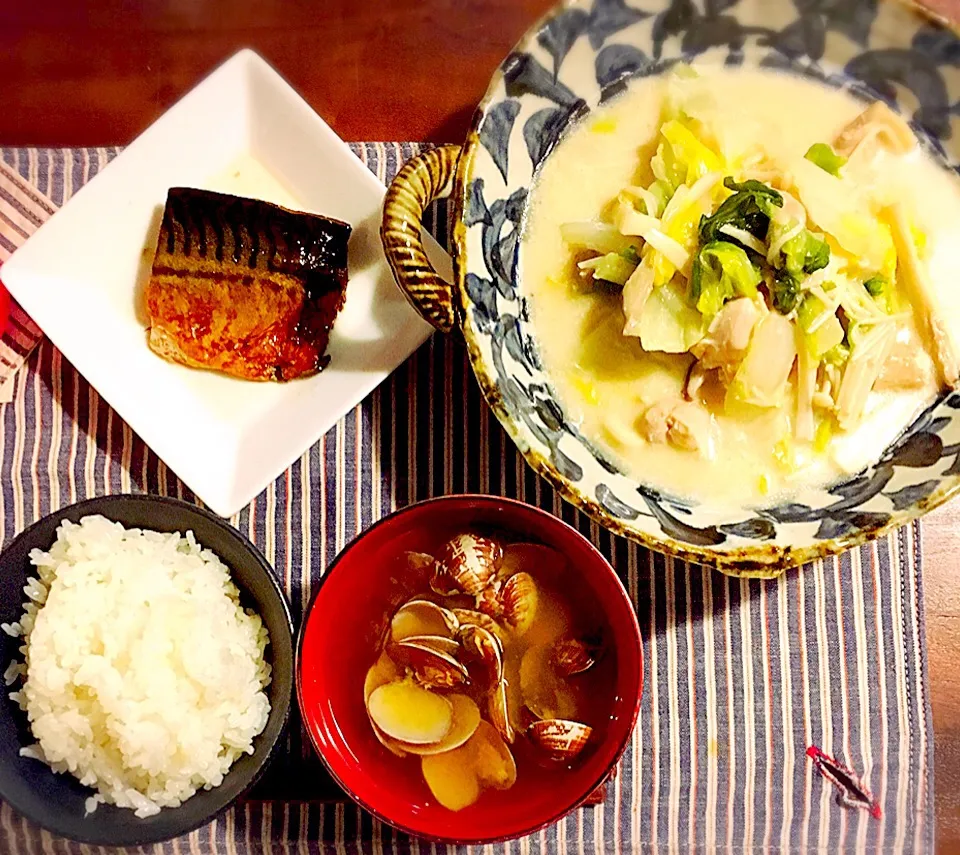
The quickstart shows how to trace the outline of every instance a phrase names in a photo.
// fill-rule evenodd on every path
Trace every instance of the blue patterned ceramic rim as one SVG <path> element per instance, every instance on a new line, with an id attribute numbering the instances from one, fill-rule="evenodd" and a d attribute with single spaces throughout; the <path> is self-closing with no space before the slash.
<path id="1" fill-rule="evenodd" d="M 843 550 L 914 518 L 947 499 L 960 486 L 960 394 L 945 395 L 930 407 L 864 472 L 827 488 L 806 490 L 789 503 L 765 507 L 710 507 L 676 499 L 626 476 L 588 444 L 565 414 L 542 367 L 517 258 L 520 230 L 533 174 L 570 123 L 624 90 L 631 79 L 663 73 L 678 61 L 767 67 L 810 77 L 873 99 L 882 98 L 908 117 L 921 138 L 949 169 L 957 171 L 956 125 L 960 107 L 960 41 L 954 33 L 915 8 L 887 0 L 582 0 L 560 4 L 530 32 L 500 67 L 479 110 L 458 167 L 457 284 L 463 327 L 475 372 L 489 402 L 530 464 L 567 498 L 610 529 L 659 550 L 737 574 L 772 575 L 791 565 Z"/>

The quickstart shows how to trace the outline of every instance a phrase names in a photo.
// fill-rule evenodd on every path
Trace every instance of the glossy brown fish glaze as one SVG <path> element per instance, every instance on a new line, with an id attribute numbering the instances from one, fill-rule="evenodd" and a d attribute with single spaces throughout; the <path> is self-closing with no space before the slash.
<path id="1" fill-rule="evenodd" d="M 216 370 L 249 380 L 287 380 L 316 373 L 330 360 L 325 354 L 332 325 L 344 302 L 347 282 L 347 248 L 351 225 L 317 215 L 295 212 L 269 203 L 191 188 L 171 188 L 168 193 L 150 278 L 146 288 L 146 307 L 150 319 L 149 346 L 162 357 L 193 367 Z"/>

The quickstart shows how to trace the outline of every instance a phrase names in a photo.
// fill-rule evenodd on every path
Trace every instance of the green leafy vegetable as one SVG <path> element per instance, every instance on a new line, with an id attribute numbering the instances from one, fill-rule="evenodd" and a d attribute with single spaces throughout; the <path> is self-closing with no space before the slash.
<path id="1" fill-rule="evenodd" d="M 842 346 L 844 331 L 842 325 L 836 315 L 831 315 L 812 332 L 805 336 L 805 343 L 812 356 L 818 360 L 822 358 L 834 348 Z"/>
<path id="2" fill-rule="evenodd" d="M 774 280 L 771 287 L 771 296 L 774 308 L 782 314 L 788 314 L 798 306 L 800 299 L 800 289 L 798 279 L 788 271 L 784 269 L 774 271 Z"/>
<path id="3" fill-rule="evenodd" d="M 826 240 L 813 234 L 808 230 L 804 229 L 783 245 L 777 267 L 774 271 L 774 280 L 771 290 L 771 295 L 774 308 L 782 314 L 787 314 L 798 307 L 801 295 L 800 285 L 806 276 L 827 266 L 830 258 L 830 250 Z"/>
<path id="4" fill-rule="evenodd" d="M 674 281 L 654 289 L 647 300 L 639 322 L 641 347 L 648 352 L 658 351 L 670 353 L 685 353 L 704 336 L 705 330 L 704 318 L 698 310 L 689 304 L 686 296 Z"/>
<path id="5" fill-rule="evenodd" d="M 648 187 L 649 192 L 653 194 L 656 204 L 656 208 L 654 212 L 649 212 L 656 216 L 660 217 L 673 193 L 673 190 L 663 182 L 656 180 Z"/>
<path id="6" fill-rule="evenodd" d="M 736 296 L 754 297 L 757 293 L 757 287 L 761 280 L 760 272 L 751 262 L 745 251 L 739 245 L 726 241 L 713 241 L 702 248 L 695 259 L 691 279 L 691 295 L 698 309 L 703 315 L 710 317 L 719 312 L 725 301 Z"/>
<path id="7" fill-rule="evenodd" d="M 797 310 L 797 319 L 801 329 L 807 332 L 816 324 L 830 308 L 819 298 L 813 294 L 808 293 L 804 297 Z"/>
<path id="8" fill-rule="evenodd" d="M 629 261 L 622 253 L 606 253 L 593 268 L 594 279 L 601 279 L 620 286 L 624 285 L 636 267 L 636 263 Z"/>
<path id="9" fill-rule="evenodd" d="M 765 238 L 769 227 L 770 216 L 774 208 L 783 206 L 783 198 L 778 192 L 758 181 L 752 179 L 738 184 L 729 176 L 723 180 L 727 189 L 734 191 L 734 195 L 725 200 L 712 215 L 701 217 L 699 230 L 701 243 L 706 244 L 712 241 L 727 239 L 719 232 L 722 226 L 729 225 L 745 230 L 761 240 Z"/>
<path id="10" fill-rule="evenodd" d="M 669 143 L 673 157 L 677 164 L 683 166 L 685 183 L 690 184 L 707 173 L 719 171 L 722 167 L 720 156 L 700 139 L 691 127 L 681 119 L 677 118 L 664 123 L 661 128 L 661 135 Z"/>
<path id="11" fill-rule="evenodd" d="M 804 229 L 782 246 L 782 252 L 784 267 L 794 278 L 801 279 L 804 273 L 808 275 L 827 266 L 830 259 L 830 251 L 828 243 L 822 237 L 818 237 L 808 230 Z"/>
<path id="12" fill-rule="evenodd" d="M 620 255 L 631 264 L 638 265 L 641 259 L 636 247 L 631 245 L 620 251 Z"/>
<path id="13" fill-rule="evenodd" d="M 819 361 L 824 355 L 842 343 L 844 336 L 844 330 L 836 314 L 821 300 L 816 296 L 808 293 L 803 298 L 797 310 L 797 321 L 804 334 L 804 342 L 810 355 Z"/>
<path id="14" fill-rule="evenodd" d="M 884 310 L 888 314 L 893 314 L 895 310 L 895 297 L 893 285 L 886 277 L 878 274 L 868 279 L 864 284 L 866 290 Z"/>
<path id="15" fill-rule="evenodd" d="M 671 145 L 666 139 L 659 143 L 655 156 L 651 159 L 651 168 L 656 179 L 655 184 L 661 185 L 666 201 L 672 196 L 678 187 L 684 183 L 686 176 L 686 165 L 677 158 Z"/>
<path id="16" fill-rule="evenodd" d="M 827 449 L 833 434 L 834 423 L 832 418 L 822 418 L 819 422 L 816 429 L 814 443 L 814 450 L 818 453 L 824 453 Z"/>
<path id="17" fill-rule="evenodd" d="M 850 355 L 850 348 L 842 342 L 835 345 L 823 354 L 823 361 L 829 364 L 837 366 L 842 366 L 848 359 Z"/>
<path id="18" fill-rule="evenodd" d="M 833 176 L 839 177 L 840 168 L 846 164 L 847 158 L 836 154 L 830 145 L 823 143 L 815 143 L 806 151 L 805 158 Z"/>

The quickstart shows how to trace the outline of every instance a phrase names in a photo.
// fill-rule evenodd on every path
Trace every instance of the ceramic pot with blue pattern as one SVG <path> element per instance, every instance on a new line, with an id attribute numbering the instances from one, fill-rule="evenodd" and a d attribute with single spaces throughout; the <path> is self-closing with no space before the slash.
<path id="1" fill-rule="evenodd" d="M 475 115 L 466 144 L 433 149 L 407 163 L 388 191 L 381 234 L 396 279 L 418 311 L 441 332 L 462 331 L 475 375 L 491 408 L 534 470 L 549 481 L 561 495 L 611 531 L 678 558 L 710 565 L 733 575 L 772 576 L 791 566 L 845 550 L 905 523 L 944 502 L 960 488 L 960 393 L 943 393 L 868 469 L 825 488 L 805 489 L 788 502 L 768 506 L 709 508 L 664 494 L 656 485 L 630 478 L 590 446 L 567 416 L 542 365 L 517 258 L 528 195 L 537 169 L 571 125 L 625 89 L 632 79 L 662 74 L 681 61 L 771 68 L 847 89 L 866 100 L 883 100 L 906 117 L 925 146 L 950 170 L 957 171 L 960 151 L 954 132 L 960 112 L 960 40 L 952 30 L 918 8 L 891 0 L 575 0 L 561 3 L 533 27 L 501 65 Z M 451 194 L 456 213 L 453 284 L 443 280 L 427 261 L 420 235 L 420 219 L 426 205 Z"/>

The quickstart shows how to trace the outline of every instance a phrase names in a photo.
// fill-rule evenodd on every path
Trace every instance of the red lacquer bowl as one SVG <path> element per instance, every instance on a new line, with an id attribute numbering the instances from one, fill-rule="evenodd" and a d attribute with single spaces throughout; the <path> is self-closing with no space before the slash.
<path id="1" fill-rule="evenodd" d="M 638 714 L 643 678 L 641 635 L 632 604 L 611 566 L 583 536 L 555 516 L 520 502 L 491 496 L 450 496 L 414 504 L 385 518 L 351 543 L 329 568 L 309 610 L 301 632 L 297 676 L 300 707 L 314 747 L 339 785 L 361 806 L 385 822 L 412 835 L 437 841 L 480 844 L 526 835 L 556 821 L 583 802 L 612 771 L 628 744 Z M 435 548 L 442 537 L 477 528 L 495 527 L 515 539 L 539 542 L 557 548 L 577 571 L 570 602 L 585 594 L 601 608 L 615 655 L 610 718 L 597 744 L 579 758 L 573 772 L 552 777 L 548 786 L 524 787 L 522 778 L 508 791 L 487 790 L 473 806 L 454 813 L 436 803 L 422 778 L 416 758 L 395 758 L 373 738 L 364 708 L 362 681 L 375 656 L 386 615 L 410 594 L 411 580 L 398 577 L 397 568 L 408 566 L 397 558 L 405 551 Z"/>

